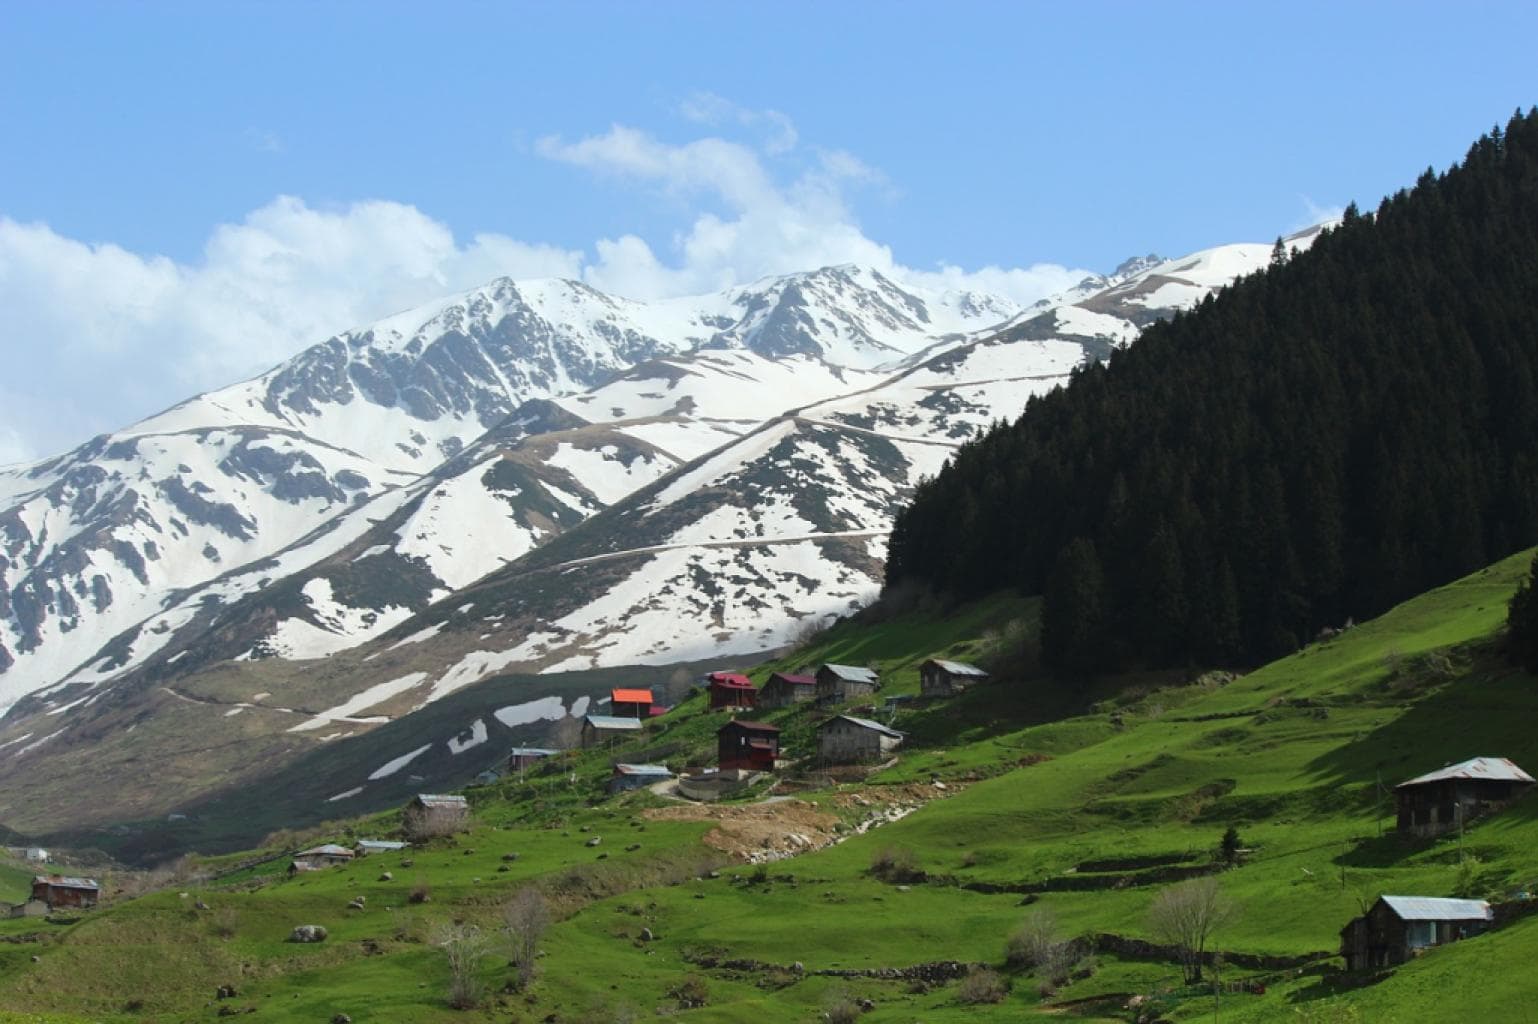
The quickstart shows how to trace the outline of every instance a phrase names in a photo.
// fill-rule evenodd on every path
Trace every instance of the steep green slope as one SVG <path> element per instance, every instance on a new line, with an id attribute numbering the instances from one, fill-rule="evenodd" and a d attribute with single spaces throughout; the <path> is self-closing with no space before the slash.
<path id="1" fill-rule="evenodd" d="M 728 867 L 714 844 L 718 820 L 672 820 L 662 799 L 643 792 L 612 798 L 600 794 L 610 758 L 694 760 L 726 717 L 686 701 L 636 746 L 570 756 L 548 773 L 471 790 L 478 826 L 457 840 L 285 880 L 276 861 L 118 905 L 70 926 L 0 921 L 0 933 L 45 931 L 43 942 L 0 947 L 0 1008 L 97 1020 L 213 1019 L 215 987 L 232 983 L 257 1020 L 325 1020 L 342 1011 L 356 1020 L 622 1020 L 674 1011 L 696 1021 L 812 1020 L 849 1000 L 870 999 L 869 1022 L 1004 1020 L 1046 1011 L 1075 1020 L 1128 1020 L 1127 998 L 1152 993 L 1172 1021 L 1211 1016 L 1211 992 L 1185 988 L 1170 957 L 1146 949 L 1149 903 L 1177 876 L 1215 871 L 1214 851 L 1225 828 L 1236 827 L 1248 851 L 1240 865 L 1215 875 L 1240 912 L 1214 943 L 1231 956 L 1224 979 L 1263 981 L 1266 992 L 1225 995 L 1220 1020 L 1410 1020 L 1451 993 L 1461 1007 L 1503 1020 L 1524 996 L 1522 964 L 1538 950 L 1538 927 L 1529 920 L 1430 955 L 1370 987 L 1350 988 L 1333 957 L 1339 928 L 1379 893 L 1516 895 L 1538 881 L 1538 804 L 1531 799 L 1443 841 L 1397 841 L 1380 787 L 1445 762 L 1485 753 L 1538 765 L 1538 685 L 1500 660 L 1490 643 L 1529 556 L 1518 555 L 1247 676 L 1103 680 L 1096 706 L 1054 711 L 1060 690 L 1041 677 L 1015 677 L 900 716 L 913 741 L 897 764 L 861 783 L 801 792 L 801 802 L 723 808 L 720 814 L 819 813 L 849 838 L 824 850 L 765 865 Z M 881 664 L 900 691 L 926 652 L 994 656 L 1030 633 L 1031 606 L 1001 599 L 942 615 L 845 624 L 776 668 L 828 657 Z M 531 992 L 492 994 L 480 1011 L 448 1009 L 446 962 L 430 938 L 450 918 L 496 928 L 501 905 L 520 884 L 538 884 L 557 912 Z M 1062 937 L 1108 937 L 1075 979 L 1044 999 L 1033 976 L 1004 969 L 1004 938 L 1032 911 L 1050 911 Z M 993 965 L 1013 986 L 998 1004 L 963 1006 L 959 980 L 840 975 L 951 961 Z M 804 751 L 814 712 L 777 712 L 793 752 Z M 297 923 L 324 923 L 332 937 L 316 947 L 282 941 Z M 505 958 L 489 956 L 480 971 L 492 991 L 508 980 Z M 860 835 L 854 830 L 881 806 L 911 813 Z M 335 828 L 333 838 L 388 831 L 390 817 Z M 907 882 L 882 881 L 871 871 L 876 861 L 907 863 Z M 691 975 L 707 1005 L 683 1010 L 678 985 Z M 428 903 L 407 901 L 419 884 L 432 888 Z"/>

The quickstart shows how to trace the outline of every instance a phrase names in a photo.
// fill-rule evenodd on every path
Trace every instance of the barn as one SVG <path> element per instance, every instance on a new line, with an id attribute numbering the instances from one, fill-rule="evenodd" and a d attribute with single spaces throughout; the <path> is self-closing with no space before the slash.
<path id="1" fill-rule="evenodd" d="M 612 743 L 627 738 L 639 735 L 644 723 L 637 718 L 595 715 L 586 715 L 583 721 L 580 743 L 584 749 Z"/>
<path id="2" fill-rule="evenodd" d="M 94 879 L 56 875 L 40 875 L 34 877 L 31 892 L 31 900 L 41 903 L 51 910 L 62 908 L 90 909 L 97 904 L 101 888 Z"/>
<path id="3" fill-rule="evenodd" d="M 822 724 L 817 731 L 818 757 L 823 763 L 842 764 L 878 761 L 901 745 L 905 734 L 873 721 L 848 715 L 839 715 Z"/>
<path id="4" fill-rule="evenodd" d="M 706 676 L 707 688 L 710 708 L 750 709 L 754 707 L 758 696 L 757 690 L 746 676 L 740 673 L 712 672 Z"/>
<path id="5" fill-rule="evenodd" d="M 774 672 L 759 691 L 757 699 L 758 707 L 768 709 L 787 707 L 793 704 L 813 700 L 816 694 L 816 676 Z"/>
<path id="6" fill-rule="evenodd" d="M 611 692 L 611 716 L 618 717 L 640 719 L 651 717 L 653 713 L 654 698 L 651 689 L 613 688 Z"/>
<path id="7" fill-rule="evenodd" d="M 1398 834 L 1425 837 L 1433 836 L 1456 829 L 1463 823 L 1501 808 L 1531 787 L 1535 780 L 1510 760 L 1496 757 L 1476 757 L 1400 783 L 1395 789 Z"/>
<path id="8" fill-rule="evenodd" d="M 821 665 L 815 676 L 816 684 L 815 692 L 818 703 L 841 703 L 873 695 L 880 686 L 878 674 L 874 669 L 832 664 Z"/>
<path id="9" fill-rule="evenodd" d="M 940 659 L 931 658 L 922 663 L 920 670 L 921 695 L 927 697 L 941 697 L 954 695 L 988 678 L 988 673 L 970 664 Z"/>
<path id="10" fill-rule="evenodd" d="M 1423 950 L 1482 933 L 1490 928 L 1493 918 L 1490 904 L 1482 900 L 1392 896 L 1383 896 L 1362 916 L 1354 919 L 1341 931 L 1341 952 L 1348 970 L 1361 970 L 1402 964 Z"/>
<path id="11" fill-rule="evenodd" d="M 373 853 L 392 852 L 397 852 L 407 848 L 408 844 L 402 841 L 364 839 L 358 841 L 352 849 L 357 856 L 366 856 Z"/>
<path id="12" fill-rule="evenodd" d="M 766 723 L 735 719 L 718 729 L 718 764 L 722 770 L 735 769 L 757 771 L 773 771 L 779 755 L 779 728 Z"/>
<path id="13" fill-rule="evenodd" d="M 558 752 L 552 749 L 525 747 L 515 747 L 510 751 L 506 766 L 509 773 L 523 773 L 529 768 L 554 755 Z"/>

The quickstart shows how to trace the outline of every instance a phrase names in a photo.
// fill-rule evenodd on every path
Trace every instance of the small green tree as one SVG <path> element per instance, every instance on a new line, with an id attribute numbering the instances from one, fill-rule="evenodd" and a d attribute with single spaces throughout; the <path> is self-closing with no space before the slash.
<path id="1" fill-rule="evenodd" d="M 1236 828 L 1231 825 L 1225 831 L 1220 841 L 1220 856 L 1223 862 L 1229 865 L 1233 865 L 1237 863 L 1240 851 L 1243 847 L 1242 840 Z"/>

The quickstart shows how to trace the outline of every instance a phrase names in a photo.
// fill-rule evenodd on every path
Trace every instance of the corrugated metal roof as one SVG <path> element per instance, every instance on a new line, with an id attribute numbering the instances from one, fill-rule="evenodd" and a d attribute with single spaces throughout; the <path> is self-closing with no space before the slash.
<path id="1" fill-rule="evenodd" d="M 955 675 L 982 678 L 986 678 L 989 674 L 981 669 L 969 664 L 940 659 L 929 659 L 935 664 L 951 675 Z"/>
<path id="2" fill-rule="evenodd" d="M 875 683 L 878 679 L 878 673 L 873 669 L 827 663 L 822 666 L 838 677 L 850 681 Z"/>
<path id="3" fill-rule="evenodd" d="M 1510 781 L 1532 783 L 1534 779 L 1509 759 L 1493 757 L 1476 757 L 1400 783 L 1396 788 L 1450 780 Z"/>
<path id="4" fill-rule="evenodd" d="M 520 747 L 514 747 L 510 752 L 509 756 L 533 757 L 537 758 L 554 756 L 558 751 L 544 748 Z"/>
<path id="5" fill-rule="evenodd" d="M 771 675 L 771 679 L 778 679 L 790 685 L 805 686 L 814 686 L 816 681 L 814 676 L 804 675 L 798 675 L 776 672 Z"/>
<path id="6" fill-rule="evenodd" d="M 906 734 L 890 728 L 878 722 L 849 715 L 840 715 L 828 721 L 836 721 L 840 719 L 853 723 L 861 727 L 874 730 L 893 738 L 903 739 Z"/>
<path id="7" fill-rule="evenodd" d="M 650 704 L 654 701 L 651 689 L 632 689 L 616 688 L 611 691 L 611 703 L 641 703 Z"/>
<path id="8" fill-rule="evenodd" d="M 1488 902 L 1481 900 L 1421 897 L 1391 896 L 1385 895 L 1380 898 L 1403 920 L 1426 921 L 1489 920 L 1493 918 L 1493 913 Z"/>
<path id="9" fill-rule="evenodd" d="M 591 724 L 597 729 L 626 730 L 640 730 L 643 723 L 639 719 L 622 717 L 598 715 L 586 715 L 584 721 Z"/>
<path id="10" fill-rule="evenodd" d="M 415 799 L 425 806 L 432 807 L 467 807 L 467 802 L 465 797 L 458 795 L 424 794 L 419 794 Z"/>
<path id="11" fill-rule="evenodd" d="M 38 875 L 34 879 L 34 884 L 43 883 L 54 887 L 94 890 L 99 890 L 99 885 L 95 880 L 81 877 L 55 875 L 51 876 Z"/>
<path id="12" fill-rule="evenodd" d="M 401 841 L 369 840 L 358 840 L 357 846 L 367 850 L 390 851 L 405 849 L 407 844 Z"/>
<path id="13" fill-rule="evenodd" d="M 672 773 L 666 766 L 653 764 L 635 764 L 617 763 L 613 766 L 617 773 L 624 775 L 654 775 L 671 777 Z"/>
<path id="14" fill-rule="evenodd" d="M 300 851 L 294 856 L 305 856 L 322 855 L 350 857 L 354 855 L 353 850 L 333 843 L 328 843 Z"/>

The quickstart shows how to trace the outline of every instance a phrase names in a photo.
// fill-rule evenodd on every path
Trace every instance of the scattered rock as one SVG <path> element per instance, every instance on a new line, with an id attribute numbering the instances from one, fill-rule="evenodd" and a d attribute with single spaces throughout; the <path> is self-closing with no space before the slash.
<path id="1" fill-rule="evenodd" d="M 510 867 L 506 864 L 502 864 L 496 869 L 500 873 L 505 873 L 510 871 Z"/>
<path id="2" fill-rule="evenodd" d="M 347 908 L 353 910 L 361 910 L 365 909 L 365 898 L 360 896 L 354 899 L 348 903 Z"/>
<path id="3" fill-rule="evenodd" d="M 207 911 L 211 909 L 207 903 L 200 899 L 195 902 L 195 909 L 201 911 Z"/>
<path id="4" fill-rule="evenodd" d="M 911 891 L 911 886 L 907 885 L 898 885 L 896 887 L 897 891 L 902 892 L 907 892 Z"/>
<path id="5" fill-rule="evenodd" d="M 634 843 L 626 846 L 625 848 L 626 852 L 632 852 L 636 851 L 640 849 L 640 843 Z"/>
<path id="6" fill-rule="evenodd" d="M 586 841 L 586 846 L 593 847 L 600 845 L 601 841 L 601 837 L 595 836 Z"/>
<path id="7" fill-rule="evenodd" d="M 414 859 L 403 859 L 400 863 L 401 868 L 411 868 L 414 864 Z"/>
<path id="8" fill-rule="evenodd" d="M 287 941 L 299 943 L 311 943 L 324 941 L 328 935 L 328 931 L 324 926 L 316 925 L 302 925 L 294 927 Z"/>
<path id="9" fill-rule="evenodd" d="M 639 937 L 640 941 L 645 942 L 650 942 L 655 940 L 655 935 L 649 927 L 643 927 L 640 932 Z"/>
<path id="10" fill-rule="evenodd" d="M 35 954 L 30 957 L 32 963 L 37 963 L 41 962 L 41 957 Z"/>
<path id="11" fill-rule="evenodd" d="M 347 1013 L 336 1013 L 330 1019 L 330 1024 L 352 1024 L 352 1018 Z"/>
<path id="12" fill-rule="evenodd" d="M 231 985 L 220 985 L 216 992 L 216 998 L 222 1000 L 237 997 L 237 990 Z"/>
<path id="13" fill-rule="evenodd" d="M 385 871 L 379 876 L 378 881 L 385 882 L 393 881 L 393 873 L 387 870 Z"/>
<path id="14" fill-rule="evenodd" d="M 803 975 L 805 972 L 804 964 L 798 960 L 791 965 L 791 972 L 797 975 Z"/>
<path id="15" fill-rule="evenodd" d="M 591 831 L 591 826 L 587 825 L 582 825 L 579 830 L 584 833 Z"/>
<path id="16" fill-rule="evenodd" d="M 517 852 L 507 852 L 502 855 L 501 859 L 506 862 L 518 861 L 520 854 Z"/>

